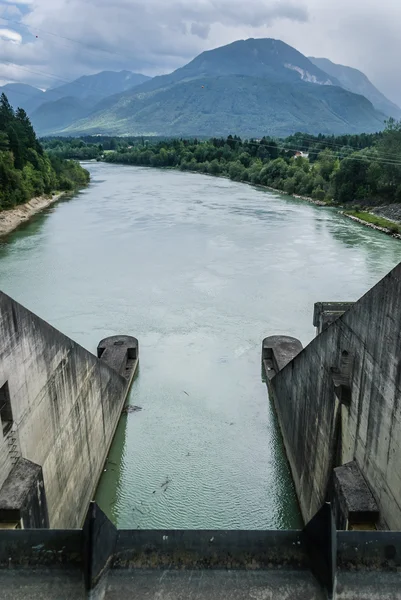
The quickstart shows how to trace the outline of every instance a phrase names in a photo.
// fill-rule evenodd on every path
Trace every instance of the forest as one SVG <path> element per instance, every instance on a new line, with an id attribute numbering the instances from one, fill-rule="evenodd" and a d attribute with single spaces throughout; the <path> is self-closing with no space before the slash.
<path id="1" fill-rule="evenodd" d="M 226 139 L 214 138 L 209 140 L 166 138 L 134 138 L 88 137 L 79 139 L 69 138 L 51 138 L 43 142 L 51 155 L 67 158 L 90 158 L 115 163 L 156 167 L 166 167 L 228 177 L 233 180 L 271 187 L 289 194 L 311 197 L 324 202 L 344 205 L 369 206 L 375 204 L 401 202 L 401 123 L 390 118 L 383 133 L 371 134 L 328 136 L 323 135 L 315 136 L 298 133 L 284 139 L 278 139 L 265 137 L 259 140 L 243 140 L 237 136 L 230 136 Z"/>
<path id="2" fill-rule="evenodd" d="M 65 191 L 72 190 L 89 182 L 89 173 L 75 161 L 67 160 L 48 154 L 43 148 L 37 137 L 30 121 L 25 111 L 20 108 L 14 111 L 6 96 L 2 94 L 0 98 L 0 210 L 9 209 L 26 202 L 35 197 L 49 194 L 55 191 Z"/>

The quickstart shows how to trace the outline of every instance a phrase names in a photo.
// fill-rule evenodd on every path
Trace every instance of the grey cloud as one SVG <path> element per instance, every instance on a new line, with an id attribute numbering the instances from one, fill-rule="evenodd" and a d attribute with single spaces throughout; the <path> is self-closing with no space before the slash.
<path id="1" fill-rule="evenodd" d="M 21 18 L 34 34 L 39 32 L 39 39 L 32 45 L 32 38 L 26 37 L 20 45 L 0 42 L 0 57 L 29 69 L 71 79 L 83 74 L 106 69 L 128 69 L 153 75 L 170 71 L 184 64 L 204 50 L 249 37 L 274 37 L 291 44 L 306 55 L 323 56 L 335 61 L 362 69 L 386 94 L 401 104 L 401 81 L 399 77 L 398 57 L 401 51 L 401 40 L 399 33 L 401 22 L 401 4 L 391 0 L 340 0 L 222 0 L 98 0 L 35 0 L 29 3 L 18 0 L 18 5 L 25 14 Z M 48 87 L 57 83 L 56 79 L 26 72 L 22 80 Z M 7 9 L 17 9 L 16 3 L 9 0 L 7 6 L 0 2 L 0 27 L 14 28 L 1 19 Z M 10 73 L 10 66 L 0 64 L 0 78 L 4 78 L 6 69 Z M 17 32 L 24 33 L 24 29 L 16 27 Z"/>
<path id="2" fill-rule="evenodd" d="M 37 0 L 28 7 L 29 13 L 22 17 L 22 22 L 29 27 L 34 34 L 39 32 L 38 57 L 43 68 L 50 73 L 60 73 L 64 77 L 71 78 L 84 73 L 108 68 L 119 69 L 126 68 L 154 74 L 169 71 L 182 65 L 199 53 L 216 45 L 210 35 L 215 27 L 222 27 L 228 31 L 232 30 L 232 40 L 241 37 L 243 26 L 254 28 L 262 25 L 267 26 L 281 19 L 294 19 L 301 22 L 307 20 L 307 11 L 302 0 L 286 0 L 271 2 L 263 0 L 196 0 L 118 0 L 112 2 L 108 0 Z M 24 42 L 19 55 L 13 54 L 16 63 L 25 64 Z M 0 47 L 0 59 L 4 54 L 4 47 Z M 46 85 L 46 80 L 40 80 L 41 85 Z M 68 37 L 80 43 L 64 39 Z"/>
<path id="3" fill-rule="evenodd" d="M 201 38 L 202 39 L 207 39 L 209 35 L 210 31 L 210 25 L 205 23 L 192 23 L 191 28 L 191 33 Z"/>

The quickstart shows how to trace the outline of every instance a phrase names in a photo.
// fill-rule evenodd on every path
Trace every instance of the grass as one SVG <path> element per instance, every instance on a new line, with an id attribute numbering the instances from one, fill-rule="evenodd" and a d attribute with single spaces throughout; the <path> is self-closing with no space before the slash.
<path id="1" fill-rule="evenodd" d="M 394 233 L 401 233 L 401 226 L 391 221 L 381 217 L 368 212 L 362 211 L 350 210 L 344 212 L 344 214 L 353 216 L 364 221 L 380 227 L 386 228 L 387 229 Z"/>

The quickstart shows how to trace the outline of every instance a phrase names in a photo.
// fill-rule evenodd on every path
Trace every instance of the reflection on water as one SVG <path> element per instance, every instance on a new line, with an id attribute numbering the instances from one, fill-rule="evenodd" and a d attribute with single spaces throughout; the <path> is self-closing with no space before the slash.
<path id="1" fill-rule="evenodd" d="M 261 345 L 263 337 L 285 332 L 308 343 L 314 335 L 312 317 L 314 301 L 356 300 L 401 260 L 401 243 L 350 221 L 334 211 L 224 180 L 193 174 L 91 163 L 92 185 L 68 202 L 62 202 L 12 235 L 0 247 L 0 287 L 93 352 L 101 338 L 123 332 L 140 338 L 140 370 L 129 400 L 144 410 L 122 416 L 97 493 L 97 500 L 120 528 L 238 528 L 253 529 L 299 527 L 300 517 L 278 427 L 261 375 Z"/>

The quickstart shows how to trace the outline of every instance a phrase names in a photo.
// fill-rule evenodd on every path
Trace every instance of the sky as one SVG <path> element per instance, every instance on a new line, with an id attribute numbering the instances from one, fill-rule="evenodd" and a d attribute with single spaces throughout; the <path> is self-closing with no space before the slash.
<path id="1" fill-rule="evenodd" d="M 362 70 L 386 96 L 401 106 L 401 82 L 399 60 L 401 53 L 401 2 L 397 0 L 255 0 L 0 0 L 0 83 L 19 81 L 47 89 L 84 75 L 106 70 L 127 70 L 153 75 L 169 72 L 185 64 L 201 52 L 241 39 L 270 37 L 279 39 L 293 46 L 307 56 L 323 57 Z"/>

